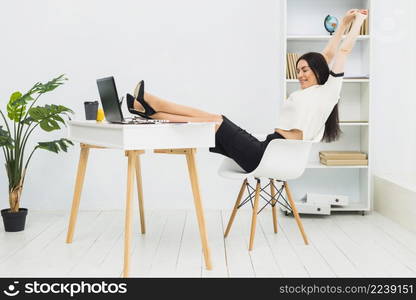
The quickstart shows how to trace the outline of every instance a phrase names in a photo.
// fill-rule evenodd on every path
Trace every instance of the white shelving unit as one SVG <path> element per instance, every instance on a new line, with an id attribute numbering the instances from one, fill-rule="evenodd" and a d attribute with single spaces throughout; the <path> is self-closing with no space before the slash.
<path id="1" fill-rule="evenodd" d="M 345 77 L 338 107 L 339 111 L 340 127 L 343 133 L 338 141 L 330 143 L 319 143 L 313 146 L 306 171 L 300 179 L 291 182 L 295 200 L 301 199 L 307 192 L 345 195 L 349 196 L 349 205 L 344 207 L 332 207 L 331 211 L 357 211 L 364 212 L 372 209 L 371 169 L 372 161 L 372 149 L 370 139 L 372 127 L 371 116 L 371 41 L 371 0 L 284 0 L 283 14 L 285 41 L 282 61 L 286 63 L 286 52 L 292 52 L 301 55 L 307 52 L 321 52 L 331 37 L 322 24 L 324 19 L 328 14 L 336 16 L 340 22 L 346 11 L 352 8 L 365 8 L 370 10 L 369 27 L 370 35 L 360 36 L 353 50 L 348 59 L 345 69 Z M 319 163 L 319 152 L 324 150 L 362 151 L 368 153 L 368 166 L 327 166 Z M 283 90 L 286 97 L 291 93 L 300 88 L 297 80 L 286 79 L 286 65 L 283 63 Z"/>

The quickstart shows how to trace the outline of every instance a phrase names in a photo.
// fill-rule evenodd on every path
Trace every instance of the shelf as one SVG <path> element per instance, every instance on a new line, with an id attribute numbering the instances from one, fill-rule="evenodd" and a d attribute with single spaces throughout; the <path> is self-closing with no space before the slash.
<path id="1" fill-rule="evenodd" d="M 339 122 L 339 125 L 342 126 L 368 126 L 368 122 Z"/>
<path id="2" fill-rule="evenodd" d="M 369 79 L 343 79 L 343 83 L 368 83 L 369 81 Z M 298 83 L 298 80 L 296 79 L 286 79 L 286 82 L 289 83 Z"/>
<path id="3" fill-rule="evenodd" d="M 287 40 L 290 41 L 325 41 L 329 40 L 332 36 L 328 35 L 289 35 L 291 36 L 287 36 Z M 370 39 L 370 35 L 362 35 L 357 38 L 357 41 L 368 40 Z M 345 35 L 342 37 L 345 38 Z"/>
<path id="4" fill-rule="evenodd" d="M 363 169 L 368 168 L 368 165 L 360 166 L 327 166 L 322 164 L 318 161 L 309 161 L 306 168 L 311 169 L 316 169 L 320 168 L 325 169 L 347 169 Z"/>
<path id="5" fill-rule="evenodd" d="M 369 208 L 366 204 L 362 203 L 354 203 L 344 206 L 331 206 L 331 211 L 368 211 L 369 209 Z"/>

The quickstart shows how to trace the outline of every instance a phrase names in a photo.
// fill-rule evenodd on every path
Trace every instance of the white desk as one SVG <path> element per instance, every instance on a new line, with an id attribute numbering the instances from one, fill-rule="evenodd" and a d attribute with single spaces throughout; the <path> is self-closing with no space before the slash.
<path id="1" fill-rule="evenodd" d="M 81 148 L 75 185 L 70 219 L 67 236 L 67 243 L 72 243 L 79 206 L 81 193 L 89 154 L 89 149 L 93 148 L 102 149 L 108 148 L 125 150 L 125 154 L 128 158 L 127 187 L 125 214 L 124 266 L 123 271 L 124 278 L 128 276 L 130 263 L 129 257 L 131 241 L 131 221 L 132 211 L 131 206 L 133 191 L 134 172 L 136 174 L 141 226 L 141 233 L 145 233 L 143 198 L 140 162 L 140 154 L 143 154 L 145 149 L 153 149 L 155 153 L 176 154 L 181 154 L 186 156 L 189 173 L 194 199 L 205 263 L 207 270 L 212 268 L 204 215 L 201 199 L 197 170 L 195 160 L 196 147 L 213 147 L 215 143 L 215 123 L 160 124 L 132 125 L 112 124 L 104 122 L 88 121 L 68 121 L 69 130 L 68 139 L 80 143 Z"/>

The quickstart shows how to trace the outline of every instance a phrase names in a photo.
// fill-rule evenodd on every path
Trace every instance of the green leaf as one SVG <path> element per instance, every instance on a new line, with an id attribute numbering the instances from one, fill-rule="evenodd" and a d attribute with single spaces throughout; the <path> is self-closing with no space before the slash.
<path id="1" fill-rule="evenodd" d="M 42 107 L 33 107 L 28 111 L 30 116 L 34 121 L 38 121 L 42 120 L 42 119 L 47 117 L 47 115 L 46 110 Z"/>
<path id="2" fill-rule="evenodd" d="M 39 124 L 42 129 L 48 132 L 55 130 L 60 129 L 60 127 L 58 123 L 55 120 L 51 119 L 45 119 L 41 121 L 40 120 Z"/>
<path id="3" fill-rule="evenodd" d="M 28 99 L 29 98 L 25 95 L 23 99 L 21 92 L 18 91 L 13 93 L 12 94 L 9 101 L 7 105 L 8 118 L 14 122 L 18 122 L 22 115 L 26 114 L 26 99 Z"/>
<path id="4" fill-rule="evenodd" d="M 59 144 L 62 151 L 67 152 L 68 147 L 67 146 L 64 141 L 61 140 L 57 143 Z"/>
<path id="5" fill-rule="evenodd" d="M 34 98 L 32 96 L 32 92 L 28 92 L 25 94 L 24 94 L 20 99 L 16 100 L 21 102 L 21 104 L 26 104 L 30 101 L 34 100 Z"/>
<path id="6" fill-rule="evenodd" d="M 57 153 L 59 152 L 59 148 L 55 142 L 39 142 L 38 144 L 38 148 L 47 150 L 53 152 Z"/>
<path id="7" fill-rule="evenodd" d="M 32 88 L 34 92 L 41 94 L 52 91 L 58 87 L 59 86 L 63 84 L 65 80 L 69 80 L 63 76 L 65 75 L 63 74 L 51 80 L 44 84 L 40 83 L 38 83 Z"/>
<path id="8" fill-rule="evenodd" d="M 21 92 L 17 91 L 13 93 L 10 97 L 10 102 L 13 102 L 21 98 L 22 96 Z"/>
<path id="9" fill-rule="evenodd" d="M 34 122 L 39 123 L 40 127 L 44 130 L 48 132 L 55 130 L 60 129 L 58 122 L 62 123 L 66 126 L 65 122 L 59 114 L 66 115 L 66 113 L 73 113 L 73 111 L 65 106 L 52 104 L 52 105 L 39 106 L 33 107 L 29 109 L 29 116 Z"/>
<path id="10" fill-rule="evenodd" d="M 66 124 L 63 118 L 62 119 L 59 115 L 55 115 L 53 116 L 54 120 L 55 120 L 62 123 L 62 124 L 66 126 Z"/>
<path id="11" fill-rule="evenodd" d="M 67 139 L 63 138 L 61 138 L 61 139 L 48 142 L 39 142 L 37 147 L 41 149 L 44 149 L 52 152 L 57 153 L 62 150 L 62 151 L 67 152 L 68 146 L 69 145 L 73 145 L 73 142 Z"/>
<path id="12" fill-rule="evenodd" d="M 3 126 L 0 126 L 0 147 L 6 146 L 5 147 L 13 148 L 13 140 L 10 136 L 8 131 L 2 129 Z"/>

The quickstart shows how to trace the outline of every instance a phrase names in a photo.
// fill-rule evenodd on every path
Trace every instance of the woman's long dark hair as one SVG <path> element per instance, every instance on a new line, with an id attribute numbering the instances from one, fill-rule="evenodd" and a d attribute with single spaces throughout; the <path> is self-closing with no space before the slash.
<path id="1" fill-rule="evenodd" d="M 310 52 L 301 56 L 297 61 L 296 66 L 300 60 L 305 60 L 313 72 L 316 78 L 319 85 L 323 85 L 327 80 L 329 76 L 330 71 L 327 63 L 325 57 L 321 53 L 315 52 Z M 335 141 L 339 138 L 342 131 L 340 130 L 339 123 L 338 104 L 336 104 L 333 109 L 331 113 L 325 123 L 325 129 L 323 137 L 321 141 L 330 142 Z"/>

